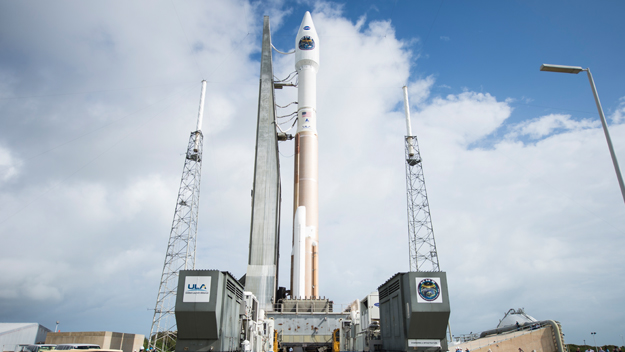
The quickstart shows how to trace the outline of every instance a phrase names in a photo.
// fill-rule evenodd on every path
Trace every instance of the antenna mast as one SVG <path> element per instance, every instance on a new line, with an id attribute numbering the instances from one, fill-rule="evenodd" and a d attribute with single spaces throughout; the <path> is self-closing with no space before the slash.
<path id="1" fill-rule="evenodd" d="M 404 105 L 406 117 L 407 136 L 405 138 L 406 175 L 408 226 L 409 238 L 409 259 L 410 271 L 440 271 L 438 258 L 426 189 L 421 157 L 416 136 L 412 135 L 410 119 L 410 111 L 408 97 L 407 87 L 403 86 L 404 98 Z"/>
<path id="2" fill-rule="evenodd" d="M 199 203 L 203 137 L 201 130 L 204 106 L 204 100 L 207 82 L 203 80 L 200 100 L 200 104 L 196 130 L 191 133 L 187 149 L 177 201 L 163 268 L 149 339 L 149 347 L 161 352 L 174 351 L 177 332 L 175 317 L 175 307 L 179 270 L 195 269 L 196 241 Z"/>

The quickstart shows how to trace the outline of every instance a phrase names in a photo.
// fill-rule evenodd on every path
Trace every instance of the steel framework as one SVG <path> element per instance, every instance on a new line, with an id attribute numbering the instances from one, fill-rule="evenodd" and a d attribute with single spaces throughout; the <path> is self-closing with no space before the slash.
<path id="1" fill-rule="evenodd" d="M 405 136 L 406 178 L 408 214 L 409 246 L 409 255 L 410 271 L 440 271 L 429 204 L 426 189 L 421 157 L 416 136 Z"/>
<path id="2" fill-rule="evenodd" d="M 163 268 L 150 334 L 149 348 L 153 348 L 160 352 L 171 351 L 175 345 L 177 332 L 174 311 L 175 307 L 179 270 L 195 269 L 196 239 L 198 219 L 198 213 L 203 142 L 203 134 L 199 129 L 191 134 L 188 146 L 172 225 Z"/>

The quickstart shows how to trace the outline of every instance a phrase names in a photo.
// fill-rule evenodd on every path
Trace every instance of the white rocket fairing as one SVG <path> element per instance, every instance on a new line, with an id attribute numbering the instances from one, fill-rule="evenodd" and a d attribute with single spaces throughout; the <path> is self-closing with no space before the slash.
<path id="1" fill-rule="evenodd" d="M 291 296 L 295 298 L 300 297 L 319 297 L 318 278 L 318 141 L 316 121 L 316 76 L 319 66 L 319 39 L 310 14 L 306 11 L 296 38 L 295 59 L 295 67 L 298 73 L 298 126 L 295 138 L 294 181 L 294 216 L 293 249 L 291 271 Z"/>
<path id="2" fill-rule="evenodd" d="M 297 35 L 295 53 L 295 67 L 298 73 L 298 126 L 297 133 L 305 131 L 310 131 L 317 135 L 316 124 L 316 76 L 319 66 L 319 40 L 310 13 L 306 12 L 303 20 Z"/>

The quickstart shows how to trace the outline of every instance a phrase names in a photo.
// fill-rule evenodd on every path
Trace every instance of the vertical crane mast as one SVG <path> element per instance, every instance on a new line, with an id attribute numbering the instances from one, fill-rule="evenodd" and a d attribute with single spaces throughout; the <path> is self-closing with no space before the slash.
<path id="1" fill-rule="evenodd" d="M 176 339 L 175 305 L 179 270 L 195 269 L 196 240 L 198 217 L 203 139 L 203 135 L 201 131 L 206 83 L 204 79 L 202 86 L 196 131 L 191 133 L 187 149 L 177 201 L 163 268 L 149 339 L 149 347 L 153 348 L 160 352 L 173 350 Z"/>
<path id="2" fill-rule="evenodd" d="M 407 87 L 403 86 L 407 133 L 405 140 L 406 174 L 408 226 L 409 236 L 409 259 L 410 271 L 440 271 L 437 252 L 426 189 L 421 157 L 416 136 L 412 135 L 410 120 L 410 111 L 408 99 Z"/>

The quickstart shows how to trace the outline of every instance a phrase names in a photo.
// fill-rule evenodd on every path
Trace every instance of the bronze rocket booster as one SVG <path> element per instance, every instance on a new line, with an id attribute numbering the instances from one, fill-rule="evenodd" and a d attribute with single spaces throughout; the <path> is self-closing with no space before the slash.
<path id="1" fill-rule="evenodd" d="M 293 247 L 291 273 L 291 294 L 292 298 L 305 297 L 319 297 L 318 264 L 318 140 L 316 125 L 316 77 L 319 66 L 319 40 L 310 13 L 306 12 L 296 38 L 295 59 L 295 67 L 298 73 L 298 126 L 295 139 L 294 176 L 294 208 Z"/>

